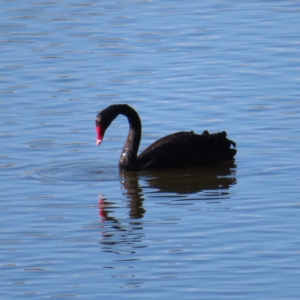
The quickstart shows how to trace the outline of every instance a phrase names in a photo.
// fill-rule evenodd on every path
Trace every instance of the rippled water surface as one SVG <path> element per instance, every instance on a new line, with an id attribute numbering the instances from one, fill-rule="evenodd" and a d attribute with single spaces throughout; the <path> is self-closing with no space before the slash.
<path id="1" fill-rule="evenodd" d="M 214 1 L 63 1 L 1 1 L 0 18 L 0 187 L 0 299 L 22 299 L 67 298 L 96 299 L 103 297 L 121 299 L 300 299 L 300 224 L 299 220 L 300 100 L 300 3 L 296 1 L 254 1 L 250 2 Z M 230 139 L 236 140 L 238 152 L 234 162 L 217 166 L 156 172 L 119 172 L 117 164 L 128 129 L 128 123 L 124 117 L 117 118 L 108 129 L 101 147 L 95 145 L 94 118 L 100 110 L 113 103 L 128 103 L 139 112 L 143 125 L 141 150 L 160 137 L 181 130 L 201 132 L 206 129 L 212 132 L 226 130 Z"/>

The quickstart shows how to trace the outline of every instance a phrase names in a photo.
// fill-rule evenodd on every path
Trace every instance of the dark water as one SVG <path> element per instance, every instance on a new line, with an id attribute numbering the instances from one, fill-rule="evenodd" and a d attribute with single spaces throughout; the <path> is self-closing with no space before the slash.
<path id="1" fill-rule="evenodd" d="M 119 1 L 82 2 L 75 1 L 1 1 L 0 24 L 0 146 L 0 299 L 80 298 L 95 299 L 108 296 L 117 299 L 149 298 L 203 299 L 299 299 L 300 291 L 299 155 L 300 71 L 300 4 L 296 1 L 261 1 L 235 3 L 227 1 L 184 2 L 164 1 Z M 116 165 L 129 125 L 124 117 L 117 118 L 109 129 L 101 146 L 96 148 L 94 119 L 98 111 L 113 103 L 128 103 L 138 111 L 143 123 L 142 149 L 164 135 L 181 130 L 210 131 L 227 130 L 230 139 L 237 141 L 238 153 L 234 162 L 218 166 L 157 172 L 120 173 Z"/>

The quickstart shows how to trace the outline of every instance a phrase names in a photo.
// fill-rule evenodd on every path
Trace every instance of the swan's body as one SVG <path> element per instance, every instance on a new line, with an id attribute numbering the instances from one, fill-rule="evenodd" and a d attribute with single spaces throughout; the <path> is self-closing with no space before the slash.
<path id="1" fill-rule="evenodd" d="M 129 133 L 121 154 L 118 167 L 122 170 L 148 170 L 174 168 L 185 167 L 190 167 L 223 162 L 233 159 L 237 151 L 231 148 L 231 145 L 236 146 L 234 142 L 226 138 L 226 132 L 210 134 L 206 131 L 199 135 L 192 132 L 179 132 L 168 135 L 158 140 L 148 147 L 139 155 L 137 155 L 141 137 L 141 121 L 136 111 L 125 103 L 118 105 L 112 105 L 101 111 L 96 118 L 97 144 L 100 145 L 103 139 L 105 131 L 116 117 L 120 114 L 125 115 L 128 119 L 130 127 Z"/>

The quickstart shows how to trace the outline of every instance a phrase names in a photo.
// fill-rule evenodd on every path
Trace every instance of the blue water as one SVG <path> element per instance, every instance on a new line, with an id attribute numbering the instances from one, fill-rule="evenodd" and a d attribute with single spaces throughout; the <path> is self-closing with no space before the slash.
<path id="1" fill-rule="evenodd" d="M 299 172 L 300 54 L 300 4 L 296 1 L 258 1 L 236 3 L 228 1 L 118 1 L 83 2 L 79 1 L 0 1 L 0 144 L 0 299 L 21 299 L 67 298 L 98 299 L 105 296 L 115 299 L 300 299 Z M 94 118 L 100 110 L 113 103 L 128 103 L 139 112 L 143 125 L 141 150 L 162 136 L 181 130 L 200 132 L 206 129 L 212 132 L 226 130 L 229 138 L 237 142 L 238 153 L 234 162 L 220 166 L 155 172 L 120 173 L 117 164 L 128 129 L 128 123 L 124 117 L 117 118 L 108 130 L 100 147 L 95 146 Z"/>

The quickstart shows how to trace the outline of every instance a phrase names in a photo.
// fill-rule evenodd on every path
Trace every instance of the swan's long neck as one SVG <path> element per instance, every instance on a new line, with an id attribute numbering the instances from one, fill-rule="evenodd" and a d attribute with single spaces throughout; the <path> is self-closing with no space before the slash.
<path id="1" fill-rule="evenodd" d="M 139 116 L 135 110 L 129 106 L 125 104 L 119 104 L 115 105 L 111 105 L 100 113 L 101 115 L 104 128 L 106 129 L 115 118 L 120 114 L 126 116 L 128 120 L 129 124 L 129 132 L 124 146 L 121 154 L 119 164 L 119 168 L 123 170 L 133 170 L 138 169 L 137 160 L 137 154 L 139 147 L 141 139 L 142 129 L 141 121 Z"/>
<path id="2" fill-rule="evenodd" d="M 136 111 L 127 105 L 120 105 L 119 113 L 127 117 L 130 126 L 128 135 L 121 154 L 119 162 L 119 168 L 125 170 L 134 170 L 138 169 L 137 156 L 138 151 L 140 143 L 142 130 L 141 126 L 141 122 L 139 117 Z"/>
<path id="3" fill-rule="evenodd" d="M 119 164 L 119 168 L 122 170 L 139 170 L 139 165 L 137 161 L 137 154 L 141 138 L 141 122 L 139 117 L 137 113 L 134 109 L 129 106 L 125 104 L 115 104 L 117 105 L 112 105 L 101 111 L 96 117 L 95 124 L 96 122 L 97 139 L 96 144 L 100 145 L 103 139 L 105 131 L 109 127 L 111 123 L 117 116 L 121 114 L 127 117 L 130 126 L 128 135 L 120 157 Z"/>

